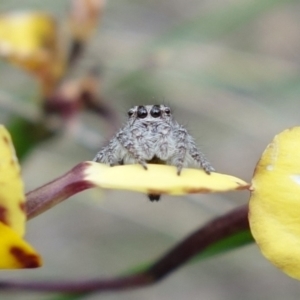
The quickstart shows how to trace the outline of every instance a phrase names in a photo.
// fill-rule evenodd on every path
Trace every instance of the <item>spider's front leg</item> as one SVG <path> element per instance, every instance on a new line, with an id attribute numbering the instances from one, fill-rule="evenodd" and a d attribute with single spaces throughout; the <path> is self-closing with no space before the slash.
<path id="1" fill-rule="evenodd" d="M 177 168 L 177 173 L 179 176 L 182 170 L 183 166 L 187 164 L 187 161 L 185 163 L 187 152 L 195 162 L 195 165 L 202 167 L 205 172 L 209 174 L 215 170 L 202 152 L 199 151 L 195 143 L 193 138 L 190 136 L 185 128 L 180 125 L 174 132 L 174 136 L 176 152 L 172 160 L 172 165 L 175 165 Z"/>
<path id="2" fill-rule="evenodd" d="M 142 165 L 145 170 L 149 169 L 147 167 L 147 165 L 146 160 L 141 156 L 138 150 L 139 149 L 136 149 L 134 140 L 132 136 L 133 135 L 131 135 L 124 131 L 120 131 L 117 135 L 116 138 L 121 145 L 130 153 L 136 162 Z"/>
<path id="3" fill-rule="evenodd" d="M 189 152 L 189 153 L 196 163 L 203 168 L 204 171 L 208 174 L 215 171 L 215 170 L 211 164 L 207 159 L 203 153 L 198 149 L 195 143 L 193 138 L 189 135 L 187 135 L 187 141 Z"/>
<path id="4" fill-rule="evenodd" d="M 175 142 L 176 156 L 175 154 L 172 160 L 172 165 L 175 165 L 177 168 L 177 175 L 180 175 L 181 172 L 183 167 L 186 154 L 187 150 L 187 134 L 188 136 L 187 130 L 180 126 L 174 133 Z"/>
<path id="5" fill-rule="evenodd" d="M 108 164 L 111 166 L 118 165 L 116 164 L 121 164 L 122 160 L 122 158 L 120 155 L 121 151 L 120 151 L 122 146 L 120 144 L 116 138 L 113 138 L 106 147 L 105 147 L 98 152 L 94 158 L 93 161 L 101 163 Z"/>

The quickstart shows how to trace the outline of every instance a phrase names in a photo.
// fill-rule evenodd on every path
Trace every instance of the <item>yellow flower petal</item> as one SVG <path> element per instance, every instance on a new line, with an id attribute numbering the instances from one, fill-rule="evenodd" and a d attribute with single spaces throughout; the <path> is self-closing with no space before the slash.
<path id="1" fill-rule="evenodd" d="M 85 180 L 103 188 L 131 190 L 151 194 L 164 194 L 179 195 L 191 193 L 199 193 L 222 192 L 233 190 L 246 189 L 250 186 L 247 183 L 235 177 L 217 173 L 212 173 L 208 176 L 203 170 L 195 169 L 183 169 L 181 175 L 178 177 L 176 168 L 172 166 L 148 164 L 148 170 L 144 170 L 141 165 L 128 165 L 111 167 L 107 165 L 93 162 L 88 162 L 85 172 Z"/>
<path id="2" fill-rule="evenodd" d="M 10 136 L 4 126 L 0 125 L 0 221 L 13 229 L 21 236 L 23 236 L 24 232 L 26 217 L 24 209 L 24 204 L 25 200 L 22 181 L 20 175 L 20 169 Z"/>
<path id="3" fill-rule="evenodd" d="M 56 26 L 53 17 L 43 13 L 31 12 L 16 12 L 14 13 L 4 14 L 0 16 L 0 55 L 1 55 L 10 59 L 17 64 L 20 65 L 26 69 L 33 70 L 48 62 L 49 58 L 49 52 L 53 52 L 56 48 L 57 38 Z"/>
<path id="4" fill-rule="evenodd" d="M 31 246 L 24 241 L 22 239 L 18 234 L 7 226 L 0 222 L 0 269 L 8 269 L 31 268 L 35 268 L 41 266 L 42 262 L 40 257 L 34 250 Z"/>
<path id="5" fill-rule="evenodd" d="M 30 268 L 34 268 L 41 265 L 41 259 L 31 246 L 21 239 L 24 233 L 26 217 L 25 210 L 25 199 L 23 191 L 23 184 L 20 175 L 20 169 L 10 136 L 4 126 L 0 125 L 0 269 Z"/>
<path id="6" fill-rule="evenodd" d="M 252 193 L 249 206 L 249 220 L 252 234 L 265 257 L 279 268 L 290 276 L 294 278 L 300 279 L 300 176 L 300 127 L 295 127 L 284 131 L 275 137 L 264 152 L 256 168 L 252 182 Z"/>

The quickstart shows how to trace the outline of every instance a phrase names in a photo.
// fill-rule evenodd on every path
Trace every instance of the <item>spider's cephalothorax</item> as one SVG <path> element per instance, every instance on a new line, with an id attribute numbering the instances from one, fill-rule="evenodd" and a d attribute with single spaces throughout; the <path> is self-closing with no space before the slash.
<path id="1" fill-rule="evenodd" d="M 155 163 L 173 165 L 177 167 L 177 173 L 179 176 L 183 167 L 192 167 L 203 168 L 209 175 L 214 169 L 203 154 L 198 149 L 193 138 L 188 134 L 187 130 L 173 119 L 170 108 L 164 105 L 147 105 L 143 106 L 135 106 L 128 111 L 129 120 L 126 124 L 113 138 L 106 147 L 99 151 L 93 161 L 109 164 L 112 166 L 119 164 L 131 164 L 140 163 L 147 171 L 147 163 Z M 158 201 L 161 195 L 149 195 L 150 201 Z"/>

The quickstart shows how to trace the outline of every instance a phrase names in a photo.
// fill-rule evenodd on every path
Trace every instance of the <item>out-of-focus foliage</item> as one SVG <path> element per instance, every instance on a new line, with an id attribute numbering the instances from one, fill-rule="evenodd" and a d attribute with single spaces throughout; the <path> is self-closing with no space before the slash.
<path id="1" fill-rule="evenodd" d="M 71 3 L 71 8 L 69 14 L 69 24 L 72 38 L 75 40 L 84 42 L 88 40 L 91 36 L 97 26 L 105 5 L 105 0 L 73 0 Z"/>

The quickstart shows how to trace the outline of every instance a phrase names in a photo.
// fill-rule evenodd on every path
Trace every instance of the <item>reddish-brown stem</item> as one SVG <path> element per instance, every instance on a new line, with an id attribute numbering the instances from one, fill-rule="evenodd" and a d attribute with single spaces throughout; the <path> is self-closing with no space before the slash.
<path id="1" fill-rule="evenodd" d="M 88 188 L 92 187 L 92 184 L 85 181 L 83 175 L 87 162 L 83 162 L 74 167 L 74 168 L 64 175 L 43 186 L 40 187 L 26 194 L 26 201 L 25 206 L 28 220 L 35 217 L 40 214 L 73 195 Z"/>
<path id="2" fill-rule="evenodd" d="M 196 255 L 201 253 L 208 247 L 219 241 L 236 233 L 249 229 L 248 216 L 248 206 L 242 206 L 222 216 L 218 217 L 196 231 L 177 245 L 151 266 L 147 272 L 157 280 L 162 278 L 183 264 Z"/>
<path id="3" fill-rule="evenodd" d="M 127 289 L 131 289 L 144 286 L 149 284 L 153 281 L 145 274 L 139 274 L 131 276 L 123 277 L 119 277 L 111 279 L 85 280 L 73 282 L 58 282 L 54 283 L 46 282 L 0 282 L 0 289 L 15 289 L 35 291 L 64 292 L 69 293 L 83 293 L 99 291 L 107 291 L 111 290 L 114 291 Z"/>

